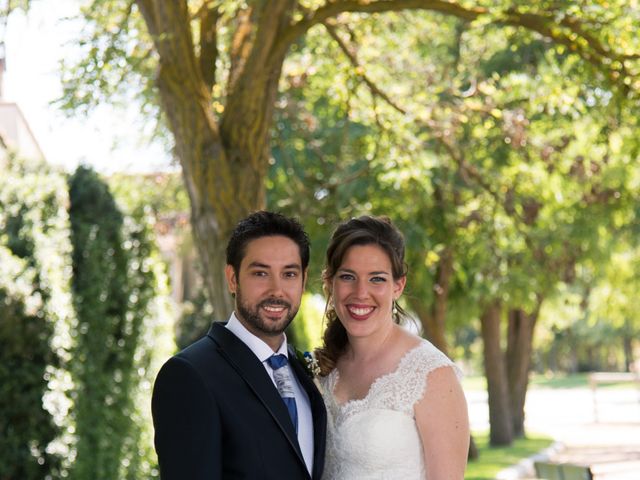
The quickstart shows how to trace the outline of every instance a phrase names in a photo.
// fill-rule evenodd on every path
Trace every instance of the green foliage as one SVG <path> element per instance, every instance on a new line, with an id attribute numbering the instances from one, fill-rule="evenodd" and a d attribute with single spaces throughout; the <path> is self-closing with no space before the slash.
<path id="1" fill-rule="evenodd" d="M 267 183 L 269 206 L 301 217 L 313 239 L 310 289 L 320 292 L 319 274 L 329 233 L 336 222 L 361 213 L 388 214 L 405 232 L 410 275 L 406 295 L 427 308 L 435 301 L 437 268 L 445 250 L 454 258 L 452 286 L 448 296 L 447 324 L 470 355 L 474 326 L 470 324 L 488 298 L 500 298 L 504 304 L 529 310 L 539 298 L 550 298 L 564 282 L 574 282 L 580 263 L 587 262 L 598 272 L 610 261 L 611 245 L 635 223 L 637 206 L 632 201 L 638 182 L 637 117 L 610 82 L 565 49 L 535 33 L 483 23 L 465 24 L 431 13 L 415 12 L 378 15 L 344 14 L 334 29 L 353 54 L 352 59 L 320 29 L 313 29 L 294 48 L 285 65 L 276 118 L 272 166 Z M 625 33 L 624 40 L 633 49 L 636 41 Z M 411 21 L 412 29 L 401 28 Z"/>
<path id="2" fill-rule="evenodd" d="M 134 97 L 142 103 L 144 111 L 148 114 L 157 113 L 157 94 L 153 84 L 154 70 L 157 66 L 157 57 L 151 54 L 152 44 L 137 8 L 130 1 L 116 0 L 91 0 L 83 2 L 81 16 L 85 23 L 84 36 L 77 44 L 79 55 L 74 56 L 74 60 L 61 59 L 63 73 L 63 94 L 60 100 L 60 107 L 86 113 L 102 103 L 113 103 L 125 105 L 132 100 L 132 92 L 129 87 L 133 84 L 138 84 Z"/>
<path id="3" fill-rule="evenodd" d="M 107 181 L 111 190 L 118 201 L 126 211 L 133 212 L 137 209 L 143 208 L 156 219 L 161 219 L 189 212 L 189 200 L 180 175 L 177 171 L 176 173 L 159 173 L 143 175 L 136 175 L 117 173 L 110 176 Z"/>
<path id="4" fill-rule="evenodd" d="M 114 174 L 108 178 L 109 187 L 123 209 L 129 212 L 144 212 L 145 221 L 153 223 L 153 230 L 161 235 L 169 235 L 173 240 L 170 255 L 180 256 L 183 262 L 190 262 L 196 255 L 188 219 L 189 205 L 186 191 L 178 172 L 146 175 Z M 202 284 L 200 266 L 197 264 L 192 267 L 195 271 L 192 284 L 182 292 L 185 296 L 177 307 L 179 317 L 175 323 L 175 343 L 168 352 L 173 354 L 175 348 L 181 350 L 206 334 L 212 322 L 213 311 L 206 297 L 206 293 Z M 183 285 L 174 287 L 183 287 L 186 280 L 182 279 Z"/>
<path id="5" fill-rule="evenodd" d="M 143 318 L 134 360 L 135 376 L 131 396 L 134 407 L 132 413 L 132 433 L 126 442 L 126 451 L 122 463 L 121 477 L 133 480 L 140 478 L 154 478 L 158 476 L 156 455 L 153 446 L 153 433 L 150 404 L 153 382 L 161 366 L 176 350 L 174 337 L 176 308 L 170 296 L 167 268 L 158 248 L 158 235 L 164 232 L 164 222 L 177 218 L 176 228 L 184 228 L 188 235 L 189 229 L 182 225 L 184 212 L 189 209 L 186 194 L 178 174 L 160 174 L 147 176 L 116 174 L 108 178 L 108 184 L 118 207 L 125 215 L 124 230 L 125 248 L 129 253 L 129 276 L 132 292 L 129 303 L 130 314 Z"/>
<path id="6" fill-rule="evenodd" d="M 31 1 L 32 0 L 2 0 L 0 3 L 0 18 L 4 17 L 8 17 L 13 11 L 17 10 L 28 11 Z"/>
<path id="7" fill-rule="evenodd" d="M 146 223 L 143 210 L 133 211 L 129 217 L 122 214 L 107 186 L 93 171 L 80 166 L 69 181 L 73 252 L 73 290 L 78 320 L 75 331 L 76 339 L 72 369 L 76 386 L 74 391 L 77 452 L 71 478 L 149 478 L 157 475 L 151 451 L 148 408 L 138 406 L 150 393 L 150 381 L 155 373 L 153 366 L 152 338 L 163 338 L 156 325 L 163 319 L 156 303 L 159 270 L 150 238 L 150 226 Z"/>
<path id="8" fill-rule="evenodd" d="M 636 293 L 640 287 L 640 248 L 622 244 L 622 248 L 618 247 L 611 257 L 611 261 L 607 264 L 603 274 L 591 293 L 589 300 L 590 327 L 606 318 L 613 327 L 623 331 L 632 338 L 640 338 L 640 317 L 635 306 Z"/>
<path id="9" fill-rule="evenodd" d="M 184 301 L 181 307 L 181 315 L 176 324 L 176 330 L 175 334 L 176 340 L 176 344 L 179 350 L 185 348 L 192 343 L 206 335 L 211 325 L 213 317 L 213 310 L 206 297 L 205 291 L 202 287 L 193 299 Z"/>
<path id="10" fill-rule="evenodd" d="M 44 378 L 47 366 L 56 364 L 58 360 L 48 346 L 53 333 L 51 325 L 44 322 L 33 309 L 27 310 L 28 302 L 37 308 L 38 295 L 32 288 L 35 274 L 26 264 L 4 247 L 0 247 L 0 260 L 2 267 L 0 290 L 0 300 L 2 307 L 2 321 L 0 325 L 0 343 L 2 347 L 0 357 L 0 429 L 2 433 L 0 441 L 0 474 L 7 478 L 41 479 L 56 468 L 59 460 L 46 453 L 46 447 L 59 433 L 50 413 L 43 408 L 42 399 L 47 389 L 47 383 Z"/>
<path id="11" fill-rule="evenodd" d="M 322 325 L 322 319 L 324 311 L 324 301 L 321 296 L 308 293 L 304 293 L 302 297 L 300 309 L 296 317 L 287 330 L 288 341 L 294 345 L 299 350 L 303 352 L 310 352 L 321 346 L 321 342 L 323 330 Z"/>
<path id="12" fill-rule="evenodd" d="M 69 455 L 69 439 L 65 432 L 69 425 L 66 415 L 70 405 L 66 392 L 70 382 L 63 368 L 68 360 L 71 340 L 69 330 L 73 317 L 68 280 L 70 271 L 69 256 L 70 249 L 68 219 L 66 209 L 67 200 L 64 176 L 37 162 L 30 162 L 9 156 L 0 179 L 0 477 L 28 479 L 59 478 L 65 468 L 64 458 Z"/>
<path id="13" fill-rule="evenodd" d="M 638 249 L 625 242 L 619 234 L 606 248 L 611 248 L 609 259 L 600 269 L 592 262 L 584 262 L 577 270 L 576 279 L 572 285 L 562 285 L 557 294 L 543 309 L 542 316 L 544 323 L 538 339 L 537 361 L 539 370 L 590 371 L 594 370 L 621 371 L 629 369 L 636 360 L 635 349 L 640 332 L 640 316 L 637 312 L 635 299 L 638 286 Z M 579 350 L 574 347 L 580 345 Z"/>

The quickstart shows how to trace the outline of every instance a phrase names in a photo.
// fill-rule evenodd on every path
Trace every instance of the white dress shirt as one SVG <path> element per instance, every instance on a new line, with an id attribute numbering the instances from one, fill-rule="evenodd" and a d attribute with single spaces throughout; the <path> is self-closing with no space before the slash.
<path id="1" fill-rule="evenodd" d="M 311 473 L 313 468 L 314 437 L 313 434 L 313 422 L 309 398 L 296 377 L 289 364 L 282 368 L 288 368 L 290 376 L 293 380 L 293 386 L 298 414 L 298 427 L 297 438 L 309 473 Z M 279 349 L 275 352 L 262 340 L 249 331 L 238 319 L 234 313 L 232 313 L 226 327 L 248 347 L 262 363 L 273 383 L 275 387 L 276 385 L 273 374 L 273 370 L 267 361 L 268 358 L 275 354 L 282 354 L 288 357 L 287 343 L 286 334 Z"/>

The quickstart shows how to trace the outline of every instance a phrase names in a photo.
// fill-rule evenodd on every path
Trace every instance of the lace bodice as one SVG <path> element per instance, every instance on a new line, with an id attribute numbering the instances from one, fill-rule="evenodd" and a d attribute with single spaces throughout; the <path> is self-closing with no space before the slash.
<path id="1" fill-rule="evenodd" d="M 323 480 L 398 480 L 425 479 L 425 472 L 422 446 L 414 416 L 414 406 L 422 398 L 427 387 L 428 373 L 441 366 L 452 366 L 460 376 L 459 370 L 446 356 L 427 341 L 423 341 L 418 345 L 403 356 L 395 370 L 376 379 L 364 398 L 352 400 L 339 404 L 333 394 L 339 375 L 337 368 L 321 380 L 322 391 L 328 414 L 328 430 L 326 460 Z"/>

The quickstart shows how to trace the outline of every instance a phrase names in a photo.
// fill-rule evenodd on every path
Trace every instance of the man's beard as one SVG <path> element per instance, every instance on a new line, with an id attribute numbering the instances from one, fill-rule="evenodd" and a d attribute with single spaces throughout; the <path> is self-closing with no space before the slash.
<path id="1" fill-rule="evenodd" d="M 290 303 L 280 299 L 270 298 L 263 300 L 253 307 L 244 303 L 239 284 L 236 293 L 236 306 L 239 316 L 247 322 L 252 327 L 256 330 L 270 336 L 277 336 L 283 333 L 296 315 L 299 307 L 293 309 Z M 266 305 L 283 306 L 287 309 L 287 314 L 283 319 L 276 322 L 269 319 L 265 319 L 260 316 L 261 308 Z"/>

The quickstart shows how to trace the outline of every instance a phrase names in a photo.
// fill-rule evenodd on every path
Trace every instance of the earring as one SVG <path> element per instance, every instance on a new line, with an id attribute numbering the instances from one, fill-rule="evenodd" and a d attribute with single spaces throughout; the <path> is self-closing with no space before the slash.
<path id="1" fill-rule="evenodd" d="M 396 300 L 394 300 L 393 304 L 392 313 L 395 317 L 398 313 L 398 312 Z"/>

